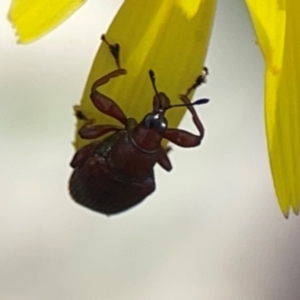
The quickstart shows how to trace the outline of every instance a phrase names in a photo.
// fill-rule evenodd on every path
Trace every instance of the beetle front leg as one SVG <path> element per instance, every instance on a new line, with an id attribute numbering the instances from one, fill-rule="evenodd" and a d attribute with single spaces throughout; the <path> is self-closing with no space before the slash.
<path id="1" fill-rule="evenodd" d="M 92 88 L 91 87 L 92 92 L 96 90 L 99 87 L 107 83 L 110 79 L 123 75 L 124 75 L 128 72 L 124 69 L 120 69 L 122 68 L 118 69 L 117 69 L 98 79 L 93 83 Z"/>
<path id="2" fill-rule="evenodd" d="M 110 98 L 105 95 L 100 93 L 96 90 L 91 93 L 90 97 L 93 103 L 98 110 L 107 115 L 117 120 L 121 123 L 125 125 L 127 124 L 127 118 L 126 116 L 119 106 Z"/>
<path id="3" fill-rule="evenodd" d="M 119 59 L 120 53 L 120 45 L 118 43 L 114 44 L 110 44 L 107 40 L 104 34 L 102 34 L 101 39 L 109 48 L 111 53 L 115 60 L 117 66 L 119 70 L 120 68 L 120 57 Z"/>
<path id="4" fill-rule="evenodd" d="M 199 132 L 201 138 L 200 142 L 203 139 L 204 135 L 204 127 L 198 115 L 193 106 L 190 105 L 186 107 L 188 108 L 188 109 L 192 115 L 192 117 L 193 121 L 197 128 Z M 183 103 L 188 104 L 192 103 L 191 102 L 187 95 L 180 95 L 180 99 L 181 99 Z"/>
<path id="5" fill-rule="evenodd" d="M 71 167 L 75 169 L 75 168 L 80 167 L 83 165 L 93 152 L 97 144 L 93 143 L 91 143 L 89 144 L 84 146 L 76 152 L 70 164 Z"/>
<path id="6" fill-rule="evenodd" d="M 208 74 L 209 74 L 208 69 L 207 67 L 204 67 L 201 74 L 197 78 L 193 85 L 187 89 L 186 93 L 184 95 L 180 95 L 180 98 L 183 103 L 186 104 L 188 109 L 192 115 L 193 121 L 197 128 L 199 132 L 201 138 L 200 143 L 204 136 L 204 127 L 197 114 L 197 113 L 192 105 L 189 105 L 191 102 L 188 96 L 191 92 L 204 83 L 206 83 Z"/>
<path id="7" fill-rule="evenodd" d="M 202 136 L 198 136 L 184 130 L 172 128 L 168 129 L 167 129 L 164 135 L 164 138 L 177 145 L 183 147 L 194 147 L 198 146 L 201 142 L 202 138 Z"/>
<path id="8" fill-rule="evenodd" d="M 113 125 L 93 125 L 91 126 L 92 121 L 89 121 L 82 126 L 78 132 L 79 136 L 83 139 L 93 139 L 98 138 L 109 132 L 113 132 L 118 131 L 123 129 L 119 126 Z"/>
<path id="9" fill-rule="evenodd" d="M 120 48 L 119 44 L 110 44 L 107 40 L 104 34 L 101 36 L 101 40 L 108 46 L 117 66 L 117 69 L 111 72 L 97 80 L 96 80 L 92 86 L 92 92 L 96 90 L 97 88 L 106 83 L 112 78 L 113 78 L 117 77 L 121 75 L 125 75 L 127 72 L 126 70 L 121 68 L 120 65 Z"/>
<path id="10" fill-rule="evenodd" d="M 208 74 L 208 70 L 205 66 L 201 75 L 197 78 L 195 82 L 192 86 L 188 88 L 186 94 L 180 96 L 181 101 L 184 103 L 192 115 L 192 119 L 198 130 L 199 135 L 195 135 L 191 133 L 184 130 L 178 129 L 167 129 L 164 135 L 165 138 L 174 143 L 182 147 L 193 147 L 198 146 L 201 142 L 204 136 L 205 131 L 202 123 L 190 100 L 188 97 L 189 93 L 197 87 L 206 82 L 206 78 Z M 201 99 L 204 100 L 206 99 Z"/>
<path id="11" fill-rule="evenodd" d="M 118 44 L 113 45 L 108 43 L 108 42 L 103 34 L 101 38 L 109 47 L 110 51 L 114 58 L 117 65 L 117 69 L 100 78 L 94 82 L 91 88 L 91 93 L 90 97 L 93 103 L 97 109 L 103 113 L 116 119 L 123 124 L 126 125 L 127 121 L 127 117 L 125 115 L 122 110 L 115 101 L 103 94 L 98 91 L 97 92 L 97 88 L 107 83 L 111 79 L 125 74 L 128 72 L 124 69 L 120 68 L 119 55 L 120 48 Z"/>
<path id="12" fill-rule="evenodd" d="M 202 84 L 207 82 L 207 77 L 209 74 L 208 68 L 207 67 L 203 67 L 201 74 L 197 77 L 195 81 L 187 90 L 185 94 L 187 96 L 189 96 L 190 93 Z"/>
<path id="13" fill-rule="evenodd" d="M 199 135 L 196 135 L 181 129 L 173 129 L 171 128 L 166 130 L 164 137 L 165 138 L 177 145 L 183 147 L 193 147 L 198 146 L 201 142 L 204 136 L 204 127 L 197 114 L 193 106 L 189 105 L 187 107 L 190 112 L 191 112 L 194 124 L 195 124 L 199 132 Z M 186 95 L 180 95 L 180 99 L 186 104 L 190 104 L 191 103 L 189 99 Z"/>
<path id="14" fill-rule="evenodd" d="M 161 167 L 167 171 L 171 171 L 172 169 L 172 165 L 167 154 L 168 150 L 165 149 L 161 147 L 158 151 L 158 157 L 157 162 Z"/>

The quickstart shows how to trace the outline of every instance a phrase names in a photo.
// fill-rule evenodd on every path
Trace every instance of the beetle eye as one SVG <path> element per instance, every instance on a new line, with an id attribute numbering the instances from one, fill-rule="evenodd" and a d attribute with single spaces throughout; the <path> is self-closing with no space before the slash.
<path id="1" fill-rule="evenodd" d="M 156 130 L 159 132 L 164 132 L 167 128 L 167 121 L 165 117 L 159 114 L 155 114 L 151 113 L 153 114 L 148 114 L 144 119 L 144 123 L 147 128 Z"/>

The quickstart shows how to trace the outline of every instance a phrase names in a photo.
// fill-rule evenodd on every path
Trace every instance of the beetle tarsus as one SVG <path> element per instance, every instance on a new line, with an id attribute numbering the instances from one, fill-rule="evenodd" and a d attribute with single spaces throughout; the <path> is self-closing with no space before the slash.
<path id="1" fill-rule="evenodd" d="M 188 88 L 185 94 L 187 96 L 194 90 L 202 84 L 207 82 L 207 77 L 209 73 L 207 67 L 203 67 L 203 69 L 201 73 L 196 79 L 193 85 Z"/>
<path id="2" fill-rule="evenodd" d="M 109 47 L 110 51 L 114 58 L 118 69 L 121 69 L 120 64 L 120 45 L 118 43 L 114 44 L 110 44 L 107 40 L 104 34 L 101 36 L 101 40 Z"/>
<path id="3" fill-rule="evenodd" d="M 74 105 L 73 108 L 75 117 L 79 120 L 86 121 L 88 121 L 89 120 L 83 112 L 80 106 L 78 105 Z"/>

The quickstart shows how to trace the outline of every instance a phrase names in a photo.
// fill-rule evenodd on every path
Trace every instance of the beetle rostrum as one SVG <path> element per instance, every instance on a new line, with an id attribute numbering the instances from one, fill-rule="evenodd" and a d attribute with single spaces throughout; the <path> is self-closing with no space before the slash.
<path id="1" fill-rule="evenodd" d="M 172 168 L 166 149 L 161 146 L 161 142 L 164 138 L 182 147 L 195 147 L 199 145 L 204 135 L 204 128 L 195 110 L 194 105 L 207 103 L 209 99 L 201 99 L 191 103 L 188 96 L 191 91 L 204 82 L 208 72 L 205 67 L 203 74 L 199 76 L 194 84 L 185 93 L 179 96 L 183 104 L 171 105 L 166 94 L 157 90 L 155 82 L 155 76 L 153 70 L 149 71 L 150 78 L 155 94 L 153 100 L 153 109 L 138 123 L 135 119 L 127 117 L 115 101 L 98 91 L 99 87 L 113 78 L 126 74 L 126 70 L 120 67 L 119 58 L 119 46 L 109 44 L 103 35 L 102 40 L 108 45 L 117 65 L 117 69 L 95 81 L 91 89 L 90 98 L 94 105 L 100 112 L 118 120 L 123 126 L 104 124 L 93 124 L 92 120 L 87 120 L 78 133 L 82 139 L 98 139 L 108 133 L 112 133 L 101 140 L 93 141 L 80 149 L 76 152 L 70 164 L 73 170 L 69 183 L 70 194 L 74 201 L 95 211 L 108 215 L 116 214 L 125 211 L 141 202 L 156 189 L 153 169 L 156 163 L 169 172 Z M 165 111 L 179 106 L 185 106 L 190 112 L 199 134 L 199 136 L 178 128 L 168 128 L 168 123 L 165 117 Z"/>

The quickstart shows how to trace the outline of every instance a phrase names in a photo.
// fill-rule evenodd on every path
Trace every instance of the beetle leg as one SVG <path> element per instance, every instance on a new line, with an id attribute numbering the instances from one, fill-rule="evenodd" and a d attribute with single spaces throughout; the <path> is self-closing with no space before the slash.
<path id="1" fill-rule="evenodd" d="M 123 129 L 119 126 L 113 125 L 90 125 L 91 122 L 88 122 L 82 126 L 78 132 L 79 136 L 83 139 L 93 139 L 98 138 L 109 132 L 118 131 Z"/>
<path id="2" fill-rule="evenodd" d="M 97 109 L 103 113 L 116 119 L 121 123 L 125 125 L 126 125 L 127 121 L 127 117 L 126 116 L 116 102 L 115 102 L 110 98 L 105 95 L 100 93 L 96 90 L 93 90 L 90 96 L 93 103 Z"/>
<path id="3" fill-rule="evenodd" d="M 115 60 L 117 67 L 117 69 L 111 72 L 96 80 L 93 84 L 91 88 L 91 93 L 90 97 L 93 103 L 97 109 L 103 113 L 116 119 L 123 124 L 126 125 L 127 121 L 127 118 L 121 109 L 116 102 L 107 96 L 97 91 L 97 88 L 107 83 L 111 79 L 125 74 L 128 72 L 124 69 L 120 68 L 119 54 L 120 50 L 120 46 L 116 43 L 115 45 L 111 44 L 106 40 L 105 35 L 101 36 L 102 41 L 108 45 L 109 49 Z"/>
<path id="4" fill-rule="evenodd" d="M 185 104 L 187 104 L 187 109 L 191 112 L 193 121 L 197 128 L 200 135 L 195 135 L 191 133 L 184 130 L 178 129 L 173 129 L 171 128 L 166 130 L 164 137 L 170 141 L 182 147 L 194 147 L 199 145 L 204 136 L 205 131 L 202 123 L 193 106 L 189 105 L 191 102 L 188 96 L 190 92 L 202 84 L 206 82 L 206 78 L 208 74 L 208 69 L 204 66 L 202 74 L 198 77 L 193 85 L 187 89 L 186 93 L 180 96 L 181 101 Z"/>
<path id="5" fill-rule="evenodd" d="M 158 151 L 158 159 L 157 161 L 160 166 L 167 171 L 171 171 L 172 169 L 172 165 L 167 154 L 167 150 L 161 147 Z"/>
<path id="6" fill-rule="evenodd" d="M 207 67 L 203 67 L 202 73 L 197 77 L 193 85 L 188 88 L 185 95 L 188 96 L 189 96 L 190 93 L 202 84 L 205 83 L 206 83 L 209 72 Z"/>
<path id="7" fill-rule="evenodd" d="M 104 34 L 101 36 L 101 40 L 109 47 L 110 51 L 110 52 L 114 58 L 118 69 L 111 72 L 106 75 L 95 81 L 92 87 L 92 91 L 96 90 L 97 88 L 106 83 L 112 78 L 122 75 L 126 74 L 127 72 L 126 70 L 121 68 L 120 65 L 120 60 L 119 56 L 120 52 L 120 48 L 119 44 L 110 44 L 107 40 Z"/>
<path id="8" fill-rule="evenodd" d="M 188 109 L 192 115 L 192 117 L 193 121 L 197 128 L 199 132 L 201 139 L 202 140 L 204 136 L 204 127 L 197 114 L 194 107 L 190 105 L 191 106 L 187 106 Z M 187 104 L 191 103 L 191 102 L 187 95 L 180 95 L 180 99 L 181 99 L 183 103 Z"/>
<path id="9" fill-rule="evenodd" d="M 122 75 L 126 74 L 126 70 L 124 69 L 118 69 L 114 71 L 113 71 L 106 75 L 95 81 L 93 85 L 92 85 L 90 98 L 97 109 L 103 113 L 112 117 L 116 119 L 123 124 L 126 125 L 127 119 L 121 108 L 120 108 L 116 102 L 107 96 L 97 91 L 97 88 L 102 85 L 106 83 L 112 78 Z"/>
<path id="10" fill-rule="evenodd" d="M 73 108 L 74 113 L 75 117 L 79 120 L 85 121 L 89 121 L 89 120 L 83 112 L 80 106 L 78 105 L 74 105 Z"/>
<path id="11" fill-rule="evenodd" d="M 120 68 L 120 58 L 119 60 L 120 47 L 118 43 L 114 44 L 110 44 L 107 40 L 104 34 L 101 36 L 101 40 L 109 47 L 110 51 L 114 58 L 117 66 L 118 68 L 119 70 Z"/>
<path id="12" fill-rule="evenodd" d="M 95 143 L 91 143 L 87 145 L 86 145 L 77 151 L 74 156 L 71 162 L 70 161 L 70 166 L 73 168 L 81 167 L 90 156 L 94 149 L 97 145 Z"/>
<path id="13" fill-rule="evenodd" d="M 124 75 L 128 72 L 124 69 L 120 69 L 122 68 L 118 69 L 117 69 L 109 73 L 98 79 L 93 83 L 92 88 L 91 87 L 92 92 L 96 90 L 99 87 L 107 83 L 110 79 L 123 75 Z"/>
<path id="14" fill-rule="evenodd" d="M 199 145 L 202 139 L 202 136 L 198 136 L 184 130 L 172 128 L 168 129 L 167 129 L 163 137 L 175 144 L 182 147 L 194 147 Z"/>
<path id="15" fill-rule="evenodd" d="M 187 106 L 188 110 L 191 112 L 193 119 L 194 124 L 195 124 L 199 132 L 199 135 L 195 135 L 191 133 L 184 130 L 178 129 L 174 129 L 170 128 L 165 131 L 164 138 L 165 138 L 174 143 L 182 147 L 194 147 L 199 145 L 204 136 L 204 129 L 203 125 L 198 116 L 193 106 Z M 180 95 L 180 99 L 186 104 L 190 103 L 190 102 L 189 98 L 185 95 Z"/>
<path id="16" fill-rule="evenodd" d="M 185 94 L 180 96 L 181 101 L 185 104 L 190 104 L 191 102 L 188 96 L 189 96 L 189 94 L 199 86 L 204 83 L 206 83 L 208 74 L 209 74 L 208 69 L 207 67 L 204 67 L 200 76 L 198 76 L 196 80 L 192 86 L 188 88 Z M 204 134 L 204 127 L 197 114 L 193 106 L 190 105 L 186 107 L 188 108 L 188 109 L 192 115 L 193 121 L 197 128 L 200 134 L 201 138 L 200 143 L 203 138 Z"/>

